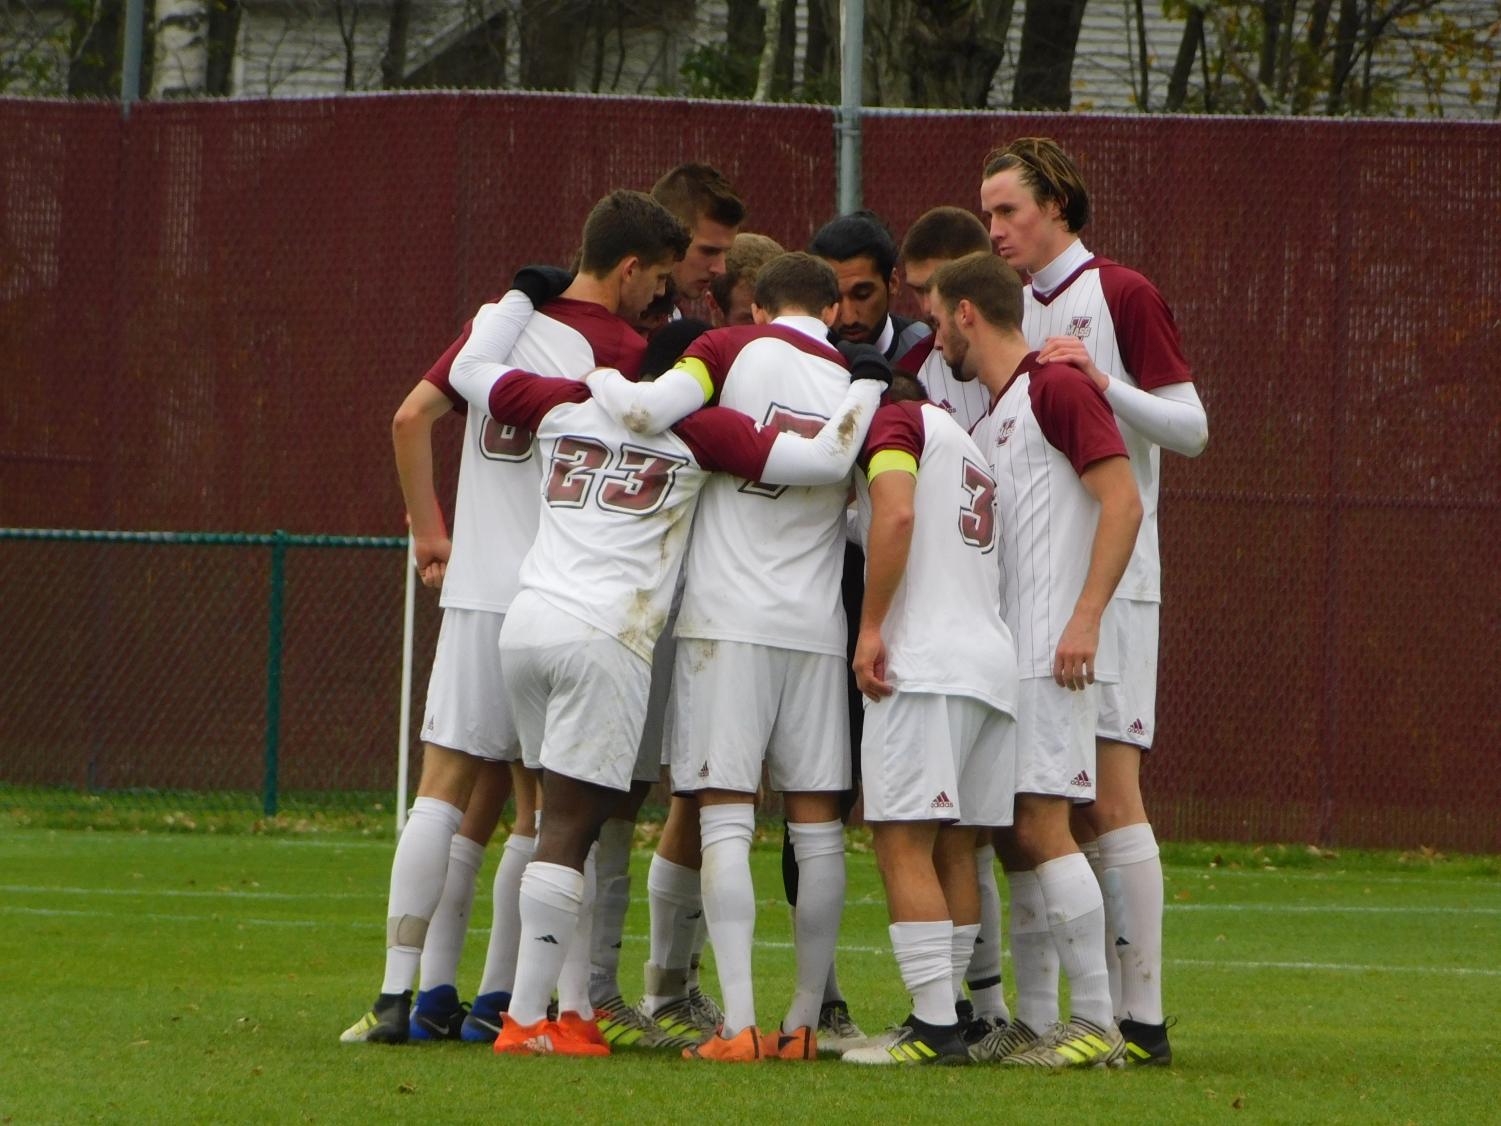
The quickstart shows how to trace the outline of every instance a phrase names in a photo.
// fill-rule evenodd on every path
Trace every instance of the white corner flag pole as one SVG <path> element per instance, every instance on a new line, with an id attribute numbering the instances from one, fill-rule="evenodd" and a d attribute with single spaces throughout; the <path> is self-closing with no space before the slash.
<path id="1" fill-rule="evenodd" d="M 408 552 L 405 558 L 405 581 L 399 733 L 397 791 L 395 818 L 395 826 L 398 839 L 405 826 L 409 777 L 411 702 L 416 563 L 413 537 L 408 535 Z"/>

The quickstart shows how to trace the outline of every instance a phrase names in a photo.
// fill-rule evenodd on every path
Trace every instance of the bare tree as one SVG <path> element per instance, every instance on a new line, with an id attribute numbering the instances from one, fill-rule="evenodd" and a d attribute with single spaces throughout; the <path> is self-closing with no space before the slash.
<path id="1" fill-rule="evenodd" d="M 1026 7 L 1012 101 L 1013 109 L 1045 109 L 1068 110 L 1071 105 L 1071 85 L 1074 56 L 1087 0 L 1049 0 L 1044 3 L 1029 2 Z"/>

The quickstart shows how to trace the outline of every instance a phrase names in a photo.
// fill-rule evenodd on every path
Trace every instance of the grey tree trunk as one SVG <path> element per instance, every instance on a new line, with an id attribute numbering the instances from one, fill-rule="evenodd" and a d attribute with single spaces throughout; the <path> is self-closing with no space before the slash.
<path id="1" fill-rule="evenodd" d="M 1026 5 L 1016 77 L 1013 89 L 1012 108 L 1019 110 L 1068 110 L 1071 105 L 1071 73 L 1086 0 L 1046 0 L 1046 2 L 1030 2 Z"/>

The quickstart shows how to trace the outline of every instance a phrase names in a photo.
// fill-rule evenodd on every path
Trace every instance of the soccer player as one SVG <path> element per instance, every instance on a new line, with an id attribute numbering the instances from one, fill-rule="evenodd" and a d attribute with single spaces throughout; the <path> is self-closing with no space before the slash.
<path id="1" fill-rule="evenodd" d="M 972 253 L 989 251 L 991 245 L 987 229 L 971 212 L 956 207 L 944 206 L 931 209 L 918 218 L 907 231 L 901 247 L 902 272 L 908 289 L 916 296 L 923 318 L 930 326 L 931 276 L 940 265 Z M 919 377 L 932 401 L 950 411 L 967 433 L 987 414 L 989 403 L 983 386 L 975 381 L 959 381 L 941 354 L 933 349 L 934 339 L 931 334 L 918 341 L 899 361 L 898 367 Z"/>
<path id="2" fill-rule="evenodd" d="M 682 315 L 680 304 L 704 299 L 711 283 L 727 271 L 727 256 L 746 213 L 745 206 L 723 175 L 707 163 L 687 162 L 667 171 L 652 188 L 651 195 L 689 228 L 691 239 L 689 250 L 675 268 L 667 291 L 646 308 L 637 323 L 649 334 Z"/>
<path id="3" fill-rule="evenodd" d="M 784 248 L 768 236 L 746 232 L 737 234 L 725 259 L 725 272 L 710 281 L 707 298 L 711 321 L 714 327 L 754 324 L 753 309 L 756 275 L 766 263 L 784 252 Z"/>
<path id="4" fill-rule="evenodd" d="M 1157 843 L 1141 796 L 1140 775 L 1143 753 L 1151 748 L 1154 733 L 1160 584 L 1157 514 L 1161 447 L 1193 458 L 1203 451 L 1208 441 L 1207 416 L 1195 390 L 1172 313 L 1153 284 L 1137 272 L 1090 253 L 1078 236 L 1089 217 L 1089 197 L 1076 163 L 1052 140 L 1026 137 L 987 156 L 981 192 L 997 253 L 1032 279 L 1025 290 L 1024 334 L 1043 360 L 1073 363 L 1089 375 L 1114 409 L 1142 500 L 1143 519 L 1130 562 L 1103 623 L 1120 651 L 1121 681 L 1102 686 L 1098 727 L 1097 799 L 1081 810 L 1090 834 L 1097 836 L 1097 872 L 1106 894 L 1107 953 L 1119 956 L 1116 1008 L 1131 1063 L 1168 1064 L 1171 1060 L 1161 998 L 1162 873 Z"/>
<path id="5" fill-rule="evenodd" d="M 840 794 L 849 787 L 848 716 L 837 687 L 844 682 L 845 629 L 837 593 L 844 538 L 845 488 L 789 490 L 719 479 L 708 484 L 700 507 L 678 624 L 671 753 L 674 791 L 699 794 L 703 860 L 702 895 L 724 995 L 724 1025 L 696 1054 L 705 1059 L 812 1058 L 824 989 L 830 973 L 843 899 L 844 873 Z M 756 280 L 756 327 L 720 329 L 701 336 L 678 365 L 654 383 L 611 388 L 591 375 L 590 386 L 610 400 L 611 413 L 645 432 L 670 423 L 708 400 L 735 407 L 780 428 L 802 431 L 819 424 L 833 407 L 842 377 L 839 356 L 826 342 L 826 329 L 837 314 L 838 290 L 832 269 L 809 254 L 791 253 L 768 262 Z M 796 907 L 797 991 L 776 1043 L 763 1045 L 756 1023 L 750 961 L 755 906 L 748 856 L 762 762 L 769 762 L 772 787 L 784 793 L 793 844 L 805 891 Z M 880 353 L 866 345 L 860 363 L 885 365 Z"/>
<path id="6" fill-rule="evenodd" d="M 520 562 L 536 533 L 540 474 L 530 434 L 476 411 L 468 411 L 458 484 L 452 551 L 442 567 L 444 613 L 423 725 L 424 753 L 418 792 L 393 860 L 388 906 L 386 971 L 373 1008 L 340 1036 L 344 1042 L 403 1043 L 411 1036 L 410 990 L 446 881 L 455 840 L 485 759 L 517 760 L 521 748 L 503 690 L 497 639 L 516 585 Z M 661 208 L 637 193 L 615 193 L 596 205 L 584 227 L 587 267 L 569 289 L 525 325 L 514 358 L 547 369 L 580 375 L 602 361 L 635 371 L 646 344 L 617 313 L 637 313 L 658 289 L 638 257 L 618 251 L 646 205 L 665 217 Z M 413 520 L 419 568 L 431 575 L 439 568 L 441 520 L 433 494 L 430 430 L 434 419 L 467 405 L 449 383 L 451 366 L 469 337 L 467 328 L 410 393 L 392 424 L 404 492 Z M 507 1001 L 510 958 L 506 936 L 520 933 L 512 905 L 533 831 L 525 784 L 517 784 L 518 818 L 496 877 L 496 924 L 475 1010 L 457 1022 L 481 1039 Z M 430 1016 L 432 1034 L 451 1035 L 457 997 L 438 994 Z M 458 849 L 478 867 L 480 840 L 466 837 Z"/>
<path id="7" fill-rule="evenodd" d="M 1069 831 L 1070 805 L 1094 799 L 1096 681 L 1114 681 L 1118 675 L 1114 648 L 1100 621 L 1128 561 L 1141 519 L 1141 505 L 1120 434 L 1104 397 L 1077 367 L 1040 362 L 1022 334 L 1022 284 L 1013 270 L 993 254 L 973 254 L 939 268 L 932 280 L 937 346 L 962 377 L 981 380 L 995 403 L 975 435 L 996 479 L 1003 614 L 1016 640 L 1019 676 L 1014 847 L 1007 868 L 1034 872 L 1040 910 L 1070 983 L 1072 1018 L 1055 1029 L 1039 1028 L 1032 1019 L 1020 969 L 1018 1020 L 971 1047 L 973 1057 L 1049 1068 L 1113 1063 L 1124 1055 L 1124 1042 L 1114 1020 L 1104 950 L 1104 914 L 1100 887 Z M 1013 898 L 1013 914 L 1025 908 Z"/>
<path id="8" fill-rule="evenodd" d="M 834 269 L 839 287 L 839 311 L 833 329 L 840 340 L 872 344 L 894 363 L 930 331 L 926 324 L 893 314 L 889 308 L 901 285 L 896 271 L 897 247 L 889 231 L 873 212 L 859 211 L 833 219 L 817 231 L 808 245 L 809 252 L 825 260 Z"/>
<path id="9" fill-rule="evenodd" d="M 901 374 L 877 413 L 861 457 L 857 487 L 866 558 L 866 581 L 854 671 L 865 698 L 862 775 L 865 818 L 872 826 L 876 854 L 888 900 L 891 943 L 914 1009 L 889 1042 L 846 1050 L 846 1062 L 877 1064 L 969 1063 L 955 1001 L 981 923 L 975 860 L 980 828 L 1010 824 L 1015 756 L 1013 721 L 1017 685 L 1015 648 L 1000 611 L 994 480 L 981 451 L 945 409 L 929 401 L 919 381 Z"/>
<path id="10" fill-rule="evenodd" d="M 592 400 L 585 384 L 508 371 L 487 347 L 484 309 L 455 368 L 455 380 L 469 396 L 486 400 L 491 416 L 534 431 L 547 468 L 538 536 L 522 567 L 520 589 L 500 638 L 502 661 L 528 764 L 543 769 L 544 816 L 535 857 L 523 876 L 521 899 L 523 927 L 516 986 L 494 1050 L 504 1054 L 604 1055 L 610 1050 L 591 1021 L 560 998 L 560 1018 L 547 1020 L 547 1003 L 579 920 L 586 857 L 607 815 L 628 789 L 641 751 L 653 647 L 667 615 L 699 493 L 713 468 L 778 485 L 817 486 L 846 479 L 884 385 L 864 380 L 846 388 L 831 417 L 809 438 L 779 432 L 726 409 L 696 412 L 665 433 L 641 436 L 619 424 Z"/>

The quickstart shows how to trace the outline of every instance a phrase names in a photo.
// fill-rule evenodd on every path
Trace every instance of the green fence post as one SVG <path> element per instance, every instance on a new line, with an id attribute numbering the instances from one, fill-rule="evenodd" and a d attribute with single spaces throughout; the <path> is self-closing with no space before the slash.
<path id="1" fill-rule="evenodd" d="M 263 810 L 266 816 L 275 816 L 278 808 L 279 736 L 281 701 L 281 672 L 283 645 L 283 616 L 286 551 L 289 537 L 284 530 L 276 530 L 271 545 L 271 572 L 270 579 L 265 752 L 263 787 Z"/>

